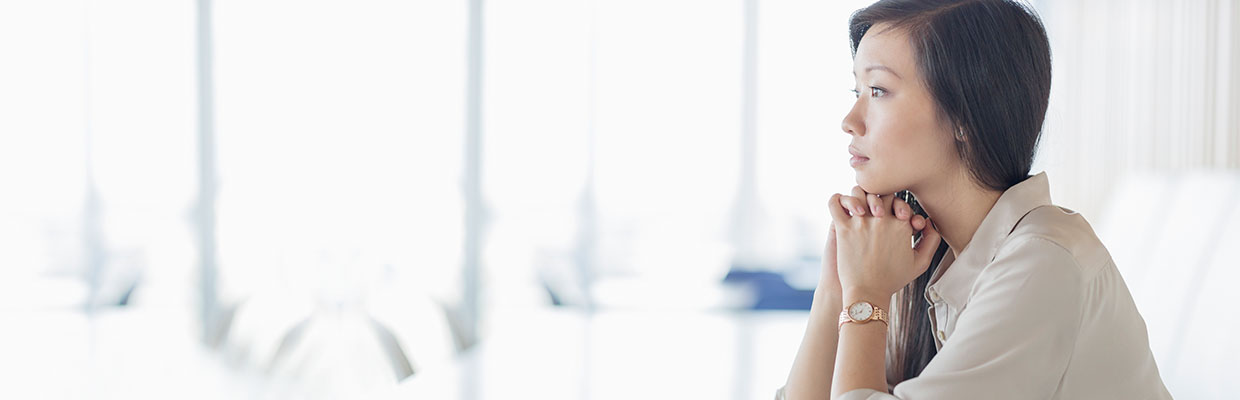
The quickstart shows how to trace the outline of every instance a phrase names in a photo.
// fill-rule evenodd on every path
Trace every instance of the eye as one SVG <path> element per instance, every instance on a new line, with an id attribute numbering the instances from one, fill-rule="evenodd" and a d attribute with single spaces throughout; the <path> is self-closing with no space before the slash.
<path id="1" fill-rule="evenodd" d="M 852 89 L 848 90 L 853 94 L 854 94 L 854 97 L 859 98 L 860 94 L 859 90 L 857 89 Z"/>
<path id="2" fill-rule="evenodd" d="M 881 97 L 887 94 L 886 90 L 878 87 L 871 87 L 871 96 L 874 97 Z"/>

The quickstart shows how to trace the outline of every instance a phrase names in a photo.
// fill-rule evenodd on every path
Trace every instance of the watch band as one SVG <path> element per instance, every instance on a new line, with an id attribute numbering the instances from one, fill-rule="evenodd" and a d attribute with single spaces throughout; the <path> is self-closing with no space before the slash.
<path id="1" fill-rule="evenodd" d="M 863 324 L 872 321 L 880 321 L 888 325 L 888 318 L 887 311 L 877 306 L 873 306 L 873 311 L 869 319 L 855 322 Z M 848 310 L 846 309 L 840 312 L 839 323 L 837 329 L 841 329 L 844 324 L 855 321 L 848 315 Z"/>

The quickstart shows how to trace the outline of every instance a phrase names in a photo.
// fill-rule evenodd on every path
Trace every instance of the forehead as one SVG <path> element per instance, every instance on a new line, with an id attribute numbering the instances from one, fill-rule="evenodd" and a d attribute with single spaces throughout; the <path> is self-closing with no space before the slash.
<path id="1" fill-rule="evenodd" d="M 863 37 L 858 46 L 854 62 L 855 72 L 859 75 L 863 74 L 868 67 L 879 65 L 889 68 L 901 76 L 912 76 L 916 72 L 912 45 L 907 34 L 904 29 L 893 29 L 890 24 L 880 23 L 871 27 Z"/>

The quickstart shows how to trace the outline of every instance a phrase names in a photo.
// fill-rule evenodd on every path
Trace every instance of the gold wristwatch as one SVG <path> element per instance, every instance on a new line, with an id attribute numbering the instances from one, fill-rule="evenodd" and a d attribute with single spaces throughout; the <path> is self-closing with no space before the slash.
<path id="1" fill-rule="evenodd" d="M 861 324 L 867 323 L 871 321 L 880 321 L 888 325 L 887 316 L 887 311 L 867 301 L 859 301 L 850 305 L 842 311 L 839 317 L 839 325 L 837 329 L 850 322 Z"/>

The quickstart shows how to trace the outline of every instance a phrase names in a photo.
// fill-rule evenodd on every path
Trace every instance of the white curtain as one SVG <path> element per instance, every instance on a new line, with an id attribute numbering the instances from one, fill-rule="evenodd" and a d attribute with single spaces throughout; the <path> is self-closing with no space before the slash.
<path id="1" fill-rule="evenodd" d="M 1098 216 L 1118 178 L 1127 174 L 1205 169 L 1240 169 L 1240 71 L 1239 5 L 1233 0 L 1112 0 L 1102 1 L 1046 0 L 1037 4 L 1050 35 L 1054 73 L 1050 105 L 1039 154 L 1033 170 L 1046 170 L 1051 178 L 1053 198 L 1060 205 L 1075 209 L 1091 219 Z"/>

